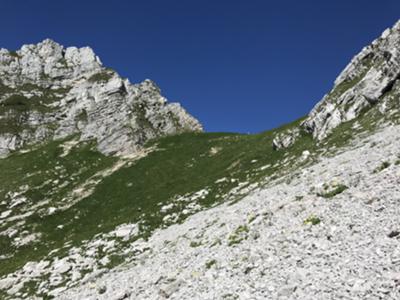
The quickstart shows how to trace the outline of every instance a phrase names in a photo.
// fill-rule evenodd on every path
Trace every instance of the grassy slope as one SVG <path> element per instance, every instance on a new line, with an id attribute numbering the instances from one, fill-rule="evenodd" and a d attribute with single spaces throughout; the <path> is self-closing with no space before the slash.
<path id="1" fill-rule="evenodd" d="M 73 189 L 96 173 L 97 171 L 110 166 L 115 159 L 107 158 L 96 152 L 91 150 L 92 145 L 84 144 L 74 149 L 65 157 L 60 156 L 63 151 L 59 146 L 63 141 L 50 143 L 27 153 L 17 153 L 6 159 L 0 160 L 0 183 L 0 203 L 9 198 L 7 194 L 11 191 L 20 191 L 21 187 L 28 186 L 27 191 L 22 193 L 28 200 L 26 204 L 13 208 L 13 214 L 17 215 L 29 212 L 29 207 L 49 199 L 49 202 L 31 216 L 27 220 L 20 231 L 41 232 L 36 227 L 47 223 L 47 218 L 42 216 L 47 208 L 55 206 Z M 0 235 L 0 255 L 14 254 L 14 258 L 0 261 L 0 274 L 4 274 L 9 272 L 31 260 L 37 259 L 48 253 L 55 245 L 47 242 L 56 242 L 44 239 L 47 243 L 38 243 L 34 248 L 30 245 L 16 249 L 11 243 L 11 239 Z M 0 224 L 1 231 L 15 224 L 19 221 Z M 0 212 L 8 210 L 6 204 L 0 204 Z"/>
<path id="2" fill-rule="evenodd" d="M 49 215 L 44 215 L 42 210 L 28 217 L 23 229 L 32 232 L 39 232 L 43 234 L 41 242 L 32 247 L 13 249 L 8 238 L 0 237 L 3 246 L 0 254 L 6 255 L 14 252 L 14 259 L 0 260 L 0 275 L 8 273 L 22 266 L 28 261 L 41 259 L 50 251 L 72 241 L 71 245 L 77 245 L 100 232 L 108 232 L 123 223 L 140 221 L 141 229 L 140 237 L 146 237 L 156 228 L 162 226 L 164 214 L 160 212 L 160 205 L 169 203 L 178 195 L 190 194 L 208 187 L 210 193 L 200 202 L 202 206 L 207 207 L 221 201 L 222 197 L 241 182 L 255 182 L 264 177 L 278 172 L 286 153 L 273 151 L 271 146 L 274 132 L 267 132 L 256 135 L 247 135 L 216 133 L 189 133 L 165 138 L 153 142 L 158 149 L 131 166 L 123 168 L 103 180 L 95 189 L 93 194 L 64 211 Z M 61 157 L 62 150 L 60 146 L 64 141 L 52 142 L 33 151 L 23 154 L 17 153 L 4 160 L 0 160 L 1 176 L 0 199 L 5 199 L 8 191 L 16 191 L 26 184 L 30 187 L 24 194 L 32 204 L 48 198 L 52 201 L 43 207 L 57 206 L 70 191 L 86 180 L 96 172 L 111 166 L 115 159 L 105 157 L 93 150 L 90 144 L 77 146 L 66 157 Z M 311 139 L 306 135 L 292 150 L 292 156 L 300 156 L 303 149 L 310 147 Z M 225 177 L 230 180 L 216 184 L 217 180 Z M 58 187 L 68 180 L 69 184 L 58 190 Z M 7 209 L 6 205 L 0 205 L 0 213 Z M 183 210 L 186 204 L 183 204 L 175 210 Z M 181 215 L 178 221 L 183 220 L 187 215 Z M 269 168 L 259 169 L 269 163 Z M 22 204 L 20 213 L 24 213 Z M 0 230 L 7 228 L 2 225 Z M 56 227 L 62 225 L 62 230 Z M 300 122 L 295 122 L 292 127 Z"/>
<path id="3" fill-rule="evenodd" d="M 140 223 L 140 233 L 136 238 L 149 236 L 153 230 L 171 223 L 164 220 L 165 214 L 160 210 L 160 206 L 173 202 L 178 195 L 189 195 L 206 188 L 210 191 L 199 203 L 205 208 L 217 204 L 226 199 L 225 195 L 240 183 L 268 182 L 283 173 L 294 172 L 302 164 L 311 163 L 317 154 L 336 151 L 353 139 L 355 134 L 375 129 L 383 116 L 374 108 L 357 120 L 346 123 L 335 129 L 331 136 L 319 146 L 305 132 L 293 147 L 282 151 L 273 151 L 272 140 L 276 134 L 294 126 L 298 126 L 301 120 L 274 130 L 255 135 L 246 135 L 223 133 L 188 133 L 164 138 L 151 142 L 148 146 L 156 146 L 157 150 L 129 166 L 124 167 L 101 181 L 92 194 L 69 208 L 51 215 L 43 214 L 43 210 L 39 210 L 27 218 L 23 230 L 43 233 L 38 243 L 17 249 L 11 245 L 11 239 L 0 235 L 0 255 L 14 254 L 13 258 L 0 260 L 0 276 L 15 271 L 29 261 L 36 261 L 46 258 L 51 250 L 81 245 L 84 240 L 89 240 L 97 234 L 110 231 L 121 223 Z M 60 204 L 72 189 L 77 187 L 99 171 L 111 167 L 117 159 L 104 156 L 93 150 L 93 145 L 89 143 L 76 145 L 67 156 L 62 157 L 61 145 L 67 141 L 58 141 L 49 143 L 27 153 L 15 153 L 8 158 L 0 161 L 0 203 L 7 198 L 7 192 L 19 190 L 21 186 L 27 185 L 31 187 L 24 193 L 30 204 L 46 199 L 51 200 L 43 209 Z M 306 161 L 299 159 L 305 149 L 311 152 L 311 158 Z M 174 208 L 177 212 L 182 212 L 189 203 L 184 203 Z M 190 213 L 185 214 L 180 213 L 177 222 L 183 221 Z M 15 223 L 0 224 L 1 231 Z M 8 209 L 5 204 L 0 204 L 0 214 Z M 23 212 L 24 206 L 15 208 L 16 212 Z M 390 116 L 390 120 L 399 120 L 399 116 Z M 225 182 L 216 183 L 220 178 L 227 178 Z M 59 251 L 56 255 L 61 257 L 63 252 Z"/>

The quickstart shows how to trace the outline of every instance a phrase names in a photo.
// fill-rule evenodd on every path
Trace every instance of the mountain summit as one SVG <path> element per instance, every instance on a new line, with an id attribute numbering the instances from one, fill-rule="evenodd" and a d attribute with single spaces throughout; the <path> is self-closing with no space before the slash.
<path id="1" fill-rule="evenodd" d="M 55 139 L 61 139 L 72 134 L 79 134 L 79 141 L 95 140 L 99 151 L 105 154 L 129 154 L 138 150 L 149 140 L 157 137 L 189 131 L 202 131 L 202 126 L 177 103 L 169 104 L 161 94 L 159 89 L 150 79 L 138 84 L 131 84 L 128 79 L 123 79 L 113 70 L 103 67 L 101 62 L 90 47 L 77 48 L 73 47 L 65 48 L 52 40 L 48 39 L 35 45 L 23 45 L 20 50 L 12 52 L 5 49 L 0 49 L 0 156 L 29 145 Z"/>

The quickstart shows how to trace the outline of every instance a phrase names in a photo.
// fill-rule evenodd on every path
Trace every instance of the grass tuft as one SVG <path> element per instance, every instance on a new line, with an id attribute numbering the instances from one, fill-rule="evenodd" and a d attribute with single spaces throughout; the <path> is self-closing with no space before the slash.
<path id="1" fill-rule="evenodd" d="M 390 162 L 386 161 L 385 161 L 381 163 L 382 164 L 378 166 L 373 172 L 374 174 L 375 172 L 375 174 L 380 172 L 388 168 L 389 166 L 390 168 Z"/>
<path id="2" fill-rule="evenodd" d="M 317 225 L 321 223 L 321 219 L 318 217 L 313 215 L 309 217 L 305 220 L 304 219 L 304 224 Z"/>
<path id="3" fill-rule="evenodd" d="M 324 198 L 332 198 L 348 189 L 347 185 L 339 184 L 331 190 L 326 192 L 318 193 L 317 195 Z"/>

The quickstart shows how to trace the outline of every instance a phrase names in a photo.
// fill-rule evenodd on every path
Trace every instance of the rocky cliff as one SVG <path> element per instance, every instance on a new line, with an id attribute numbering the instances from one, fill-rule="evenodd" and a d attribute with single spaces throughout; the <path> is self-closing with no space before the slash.
<path id="1" fill-rule="evenodd" d="M 315 139 L 320 141 L 326 138 L 335 128 L 344 123 L 353 120 L 377 105 L 379 105 L 381 110 L 387 109 L 393 93 L 400 92 L 400 20 L 391 28 L 385 30 L 380 37 L 373 41 L 370 45 L 363 48 L 361 52 L 355 56 L 335 81 L 332 90 L 322 98 L 318 104 L 314 107 L 300 127 L 289 131 L 276 137 L 273 144 L 276 149 L 286 148 L 292 145 L 296 140 L 299 135 L 300 130 L 304 130 L 312 134 Z"/>
<path id="2" fill-rule="evenodd" d="M 311 132 L 315 138 L 320 140 L 324 138 L 335 128 L 339 125 L 355 118 L 379 102 L 384 102 L 388 100 L 388 96 L 393 88 L 399 89 L 397 85 L 395 86 L 396 81 L 400 79 L 400 21 L 393 28 L 385 30 L 381 36 L 366 47 L 357 55 L 353 59 L 335 81 L 333 89 L 317 104 L 303 124 L 307 131 Z"/>
<path id="3" fill-rule="evenodd" d="M 79 48 L 73 47 L 66 48 L 48 39 L 36 45 L 24 45 L 20 50 L 12 52 L 5 49 L 0 49 L 0 156 L 28 145 L 54 139 L 60 139 L 74 134 L 79 135 L 81 141 L 88 140 L 96 140 L 98 150 L 105 154 L 126 154 L 134 152 L 141 148 L 145 142 L 153 138 L 188 131 L 201 131 L 202 127 L 198 121 L 191 116 L 177 103 L 169 104 L 161 94 L 159 89 L 150 79 L 138 84 L 131 84 L 128 79 L 123 79 L 113 70 L 103 67 L 101 62 L 90 47 Z"/>

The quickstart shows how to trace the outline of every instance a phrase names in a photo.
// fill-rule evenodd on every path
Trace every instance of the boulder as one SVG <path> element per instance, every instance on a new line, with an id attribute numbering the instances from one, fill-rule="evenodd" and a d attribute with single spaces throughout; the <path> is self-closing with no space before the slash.
<path id="1" fill-rule="evenodd" d="M 287 148 L 291 146 L 295 143 L 297 139 L 300 135 L 300 129 L 298 128 L 294 128 L 296 129 L 291 129 L 277 135 L 273 140 L 273 145 L 272 145 L 275 150 L 278 150 Z"/>

